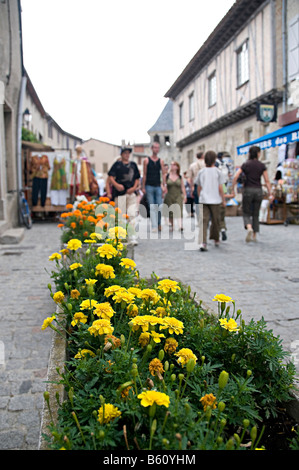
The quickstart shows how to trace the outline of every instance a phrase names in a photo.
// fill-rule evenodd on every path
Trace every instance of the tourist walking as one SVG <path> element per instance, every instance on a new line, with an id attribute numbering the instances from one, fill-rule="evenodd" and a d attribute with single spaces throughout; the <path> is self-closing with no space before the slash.
<path id="1" fill-rule="evenodd" d="M 112 166 L 108 172 L 109 181 L 112 188 L 112 194 L 110 194 L 110 187 L 107 184 L 107 189 L 109 192 L 107 196 L 113 200 L 116 206 L 120 208 L 123 213 L 126 213 L 129 218 L 129 229 L 128 227 L 129 244 L 138 245 L 135 230 L 135 221 L 138 211 L 137 196 L 137 192 L 139 188 L 140 174 L 136 163 L 130 160 L 131 148 L 122 148 L 120 158 Z"/>
<path id="2" fill-rule="evenodd" d="M 163 199 L 162 198 L 164 192 L 166 192 L 165 173 L 164 162 L 159 157 L 160 144 L 157 142 L 153 142 L 151 149 L 152 149 L 152 156 L 145 158 L 143 165 L 142 192 L 146 194 L 147 200 L 150 207 L 150 217 L 152 229 L 153 232 L 161 231 L 161 211 Z"/>
<path id="3" fill-rule="evenodd" d="M 211 221 L 210 228 L 210 234 L 209 239 L 214 240 L 216 248 L 219 246 L 220 218 L 220 205 L 225 206 L 225 199 L 223 189 L 223 177 L 221 172 L 215 165 L 217 155 L 214 151 L 210 150 L 205 153 L 205 168 L 200 170 L 195 181 L 197 188 L 199 200 L 199 204 L 203 204 L 202 238 L 201 237 L 201 231 L 199 231 L 199 235 L 200 251 L 207 251 L 207 235 L 210 221 Z"/>
<path id="4" fill-rule="evenodd" d="M 164 215 L 169 217 L 170 229 L 172 231 L 174 227 L 174 219 L 178 220 L 179 230 L 183 232 L 183 202 L 186 202 L 186 192 L 184 183 L 183 179 L 180 174 L 180 165 L 176 162 L 172 162 L 170 167 L 170 171 L 166 178 L 167 192 L 164 199 L 164 203 L 163 207 Z"/>
<path id="5" fill-rule="evenodd" d="M 198 198 L 197 185 L 195 181 L 199 171 L 203 168 L 205 167 L 204 154 L 204 152 L 198 152 L 196 156 L 196 161 L 192 163 L 189 167 L 188 173 L 189 175 L 189 183 L 191 187 L 192 195 L 193 193 L 195 211 L 197 216 L 197 221 L 199 216 L 198 203 Z"/>
<path id="6" fill-rule="evenodd" d="M 234 189 L 238 179 L 242 174 L 244 175 L 243 184 L 242 208 L 243 216 L 244 226 L 247 231 L 246 242 L 256 241 L 256 235 L 259 231 L 259 213 L 263 197 L 263 192 L 261 178 L 263 176 L 269 195 L 269 199 L 272 200 L 271 187 L 266 166 L 261 162 L 259 160 L 261 149 L 257 146 L 253 146 L 249 148 L 248 160 L 237 170 L 233 180 L 233 198 L 235 194 Z"/>

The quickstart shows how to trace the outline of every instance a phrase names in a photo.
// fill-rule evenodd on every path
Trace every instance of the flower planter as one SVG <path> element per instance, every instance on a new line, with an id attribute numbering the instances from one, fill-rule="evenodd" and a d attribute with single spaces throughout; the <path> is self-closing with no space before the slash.
<path id="1" fill-rule="evenodd" d="M 50 437 L 50 434 L 48 428 L 51 422 L 52 421 L 57 422 L 58 412 L 59 406 L 56 398 L 59 397 L 59 402 L 65 401 L 66 397 L 65 391 L 63 385 L 56 384 L 55 382 L 59 382 L 60 378 L 57 370 L 63 371 L 66 358 L 66 340 L 63 331 L 59 333 L 55 331 L 53 331 L 51 350 L 48 367 L 48 371 L 45 391 L 49 394 L 49 398 L 51 409 L 51 415 L 45 401 L 44 404 L 41 423 L 39 445 L 39 450 L 48 450 L 46 435 Z M 299 390 L 291 390 L 291 396 L 293 398 L 284 405 L 286 415 L 299 424 Z"/>

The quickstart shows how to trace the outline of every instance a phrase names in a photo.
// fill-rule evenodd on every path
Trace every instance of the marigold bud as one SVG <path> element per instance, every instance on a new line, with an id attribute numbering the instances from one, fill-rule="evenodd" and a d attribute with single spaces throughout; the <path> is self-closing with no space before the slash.
<path id="1" fill-rule="evenodd" d="M 247 370 L 247 377 L 250 377 L 252 375 L 252 371 L 251 370 Z"/>
<path id="2" fill-rule="evenodd" d="M 222 412 L 224 411 L 225 407 L 225 403 L 223 402 L 219 402 L 218 407 L 219 411 Z"/>
<path id="3" fill-rule="evenodd" d="M 253 426 L 250 433 L 250 436 L 253 442 L 256 440 L 257 434 L 257 430 L 256 426 Z"/>
<path id="4" fill-rule="evenodd" d="M 99 433 L 99 439 L 102 440 L 103 440 L 105 436 L 105 432 L 102 430 L 100 430 Z"/>
<path id="5" fill-rule="evenodd" d="M 229 376 L 229 375 L 226 371 L 222 371 L 220 374 L 218 383 L 220 390 L 223 390 L 227 384 Z"/>
<path id="6" fill-rule="evenodd" d="M 167 371 L 169 370 L 169 362 L 167 361 L 165 361 L 164 366 L 164 370 Z"/>
<path id="7" fill-rule="evenodd" d="M 190 373 L 194 370 L 195 364 L 195 360 L 191 358 L 191 359 L 188 360 L 186 367 L 187 372 Z"/>
<path id="8" fill-rule="evenodd" d="M 248 419 L 244 419 L 243 421 L 243 425 L 246 430 L 250 424 L 250 421 Z"/>
<path id="9" fill-rule="evenodd" d="M 162 361 L 164 357 L 164 353 L 165 354 L 163 349 L 162 348 L 159 352 L 158 357 L 160 361 Z"/>
<path id="10" fill-rule="evenodd" d="M 170 376 L 172 382 L 174 382 L 176 379 L 176 374 L 172 374 L 171 377 Z"/>
<path id="11" fill-rule="evenodd" d="M 234 446 L 234 442 L 233 438 L 230 438 L 227 442 L 226 446 L 226 450 L 232 450 Z"/>

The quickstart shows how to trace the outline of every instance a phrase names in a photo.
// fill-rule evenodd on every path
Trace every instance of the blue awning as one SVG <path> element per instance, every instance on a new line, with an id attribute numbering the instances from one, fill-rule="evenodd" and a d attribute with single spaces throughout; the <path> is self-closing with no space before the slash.
<path id="1" fill-rule="evenodd" d="M 253 145 L 257 145 L 263 150 L 285 144 L 298 141 L 299 139 L 299 122 L 296 122 L 268 134 L 237 147 L 237 154 L 239 155 L 248 154 L 249 148 Z"/>

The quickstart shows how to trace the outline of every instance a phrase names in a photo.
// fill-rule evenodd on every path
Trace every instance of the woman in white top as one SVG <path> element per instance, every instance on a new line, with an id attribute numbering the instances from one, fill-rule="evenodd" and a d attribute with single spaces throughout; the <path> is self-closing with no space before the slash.
<path id="1" fill-rule="evenodd" d="M 215 165 L 217 156 L 215 152 L 210 150 L 205 153 L 205 161 L 206 167 L 199 171 L 195 182 L 197 185 L 199 200 L 199 204 L 203 204 L 202 236 L 200 231 L 199 234 L 200 251 L 207 251 L 207 233 L 210 219 L 211 219 L 210 234 L 209 238 L 215 241 L 215 246 L 219 247 L 220 217 L 220 204 L 225 205 L 225 199 L 223 191 L 223 177 L 221 172 Z"/>

